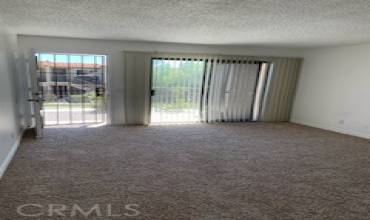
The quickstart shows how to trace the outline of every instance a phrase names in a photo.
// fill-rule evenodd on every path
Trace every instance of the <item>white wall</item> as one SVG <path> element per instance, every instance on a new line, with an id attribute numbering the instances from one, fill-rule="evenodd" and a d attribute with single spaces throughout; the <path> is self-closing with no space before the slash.
<path id="1" fill-rule="evenodd" d="M 109 100 L 109 110 L 112 124 L 125 124 L 124 103 L 124 76 L 123 55 L 122 51 L 140 51 L 163 52 L 196 53 L 222 54 L 239 55 L 270 56 L 293 57 L 299 57 L 301 54 L 299 50 L 278 48 L 231 46 L 194 45 L 185 44 L 139 42 L 104 40 L 75 39 L 71 38 L 59 38 L 30 36 L 19 36 L 18 40 L 19 46 L 24 52 L 32 48 L 39 52 L 54 52 L 77 53 L 87 53 L 104 54 L 108 56 L 108 74 Z"/>
<path id="2" fill-rule="evenodd" d="M 18 106 L 20 101 L 18 96 L 16 79 L 17 81 L 16 60 L 16 35 L 5 32 L 0 30 L 0 177 L 1 177 L 7 166 L 18 145 L 20 133 L 19 118 L 19 110 Z"/>
<path id="3" fill-rule="evenodd" d="M 296 94 L 291 121 L 307 125 L 363 137 L 370 138 L 370 44 L 355 46 L 308 50 L 303 53 L 304 59 Z"/>

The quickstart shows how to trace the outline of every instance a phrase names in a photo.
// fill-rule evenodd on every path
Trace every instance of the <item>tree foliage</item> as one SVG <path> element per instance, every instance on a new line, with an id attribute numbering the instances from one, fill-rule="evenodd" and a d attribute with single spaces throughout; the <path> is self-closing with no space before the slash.
<path id="1" fill-rule="evenodd" d="M 199 106 L 200 93 L 204 69 L 204 62 L 200 61 L 191 61 L 169 60 L 153 60 L 153 79 L 152 83 L 155 94 L 152 101 L 153 106 L 156 108 L 171 110 L 178 109 L 193 109 Z"/>

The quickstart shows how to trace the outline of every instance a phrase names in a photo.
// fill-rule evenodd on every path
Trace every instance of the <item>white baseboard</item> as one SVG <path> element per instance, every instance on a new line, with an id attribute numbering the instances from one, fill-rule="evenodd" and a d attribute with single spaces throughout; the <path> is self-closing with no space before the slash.
<path id="1" fill-rule="evenodd" d="M 363 138 L 370 139 L 370 133 L 360 131 L 352 130 L 341 127 L 329 125 L 321 123 L 313 122 L 306 121 L 292 118 L 290 121 L 290 122 L 298 124 L 305 125 L 313 127 L 336 132 L 349 135 L 355 136 Z"/>
<path id="2" fill-rule="evenodd" d="M 1 179 L 9 165 L 15 154 L 20 144 L 23 134 L 23 129 L 19 134 L 17 140 L 16 140 L 8 154 L 4 160 L 2 164 L 0 164 L 0 179 Z"/>

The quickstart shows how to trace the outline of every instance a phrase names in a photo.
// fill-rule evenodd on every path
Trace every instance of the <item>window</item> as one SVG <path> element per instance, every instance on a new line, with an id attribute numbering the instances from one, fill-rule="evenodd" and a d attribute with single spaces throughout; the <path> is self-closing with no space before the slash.
<path id="1" fill-rule="evenodd" d="M 106 121 L 105 81 L 106 75 L 106 56 L 102 55 L 67 54 L 45 53 L 36 53 L 37 61 L 37 70 L 39 85 L 42 89 L 43 103 L 41 112 L 44 120 L 44 125 L 74 124 L 72 123 L 101 123 Z"/>

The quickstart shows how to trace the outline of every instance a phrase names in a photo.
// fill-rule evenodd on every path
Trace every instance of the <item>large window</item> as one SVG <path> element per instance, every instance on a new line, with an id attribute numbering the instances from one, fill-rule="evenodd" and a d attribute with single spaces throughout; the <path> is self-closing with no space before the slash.
<path id="1" fill-rule="evenodd" d="M 75 123 L 101 123 L 106 121 L 105 81 L 106 75 L 106 56 L 102 55 L 59 54 L 49 53 L 36 53 L 37 63 L 37 70 L 39 85 L 42 89 L 43 105 L 41 112 L 44 120 L 44 125 L 72 124 Z"/>

